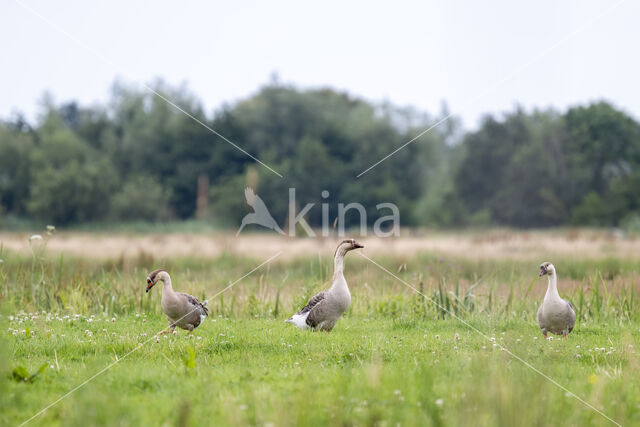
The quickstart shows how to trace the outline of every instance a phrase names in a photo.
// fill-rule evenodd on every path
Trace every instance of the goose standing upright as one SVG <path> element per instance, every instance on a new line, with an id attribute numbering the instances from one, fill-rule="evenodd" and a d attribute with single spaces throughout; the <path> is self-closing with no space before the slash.
<path id="1" fill-rule="evenodd" d="M 544 337 L 547 338 L 547 333 L 549 332 L 560 335 L 564 338 L 572 331 L 575 323 L 576 317 L 575 311 L 571 303 L 561 298 L 557 289 L 557 276 L 554 265 L 548 262 L 544 262 L 540 267 L 540 272 L 539 276 L 548 275 L 548 287 L 543 302 L 539 308 L 537 315 L 539 325 Z"/>
<path id="2" fill-rule="evenodd" d="M 293 324 L 302 329 L 322 330 L 330 332 L 333 328 L 341 316 L 348 308 L 350 304 L 351 298 L 348 286 L 343 274 L 344 257 L 348 251 L 365 247 L 352 239 L 348 239 L 340 243 L 337 248 L 334 257 L 334 272 L 332 286 L 327 290 L 319 293 L 310 299 L 303 309 L 285 321 Z"/>
<path id="3" fill-rule="evenodd" d="M 169 275 L 166 271 L 160 269 L 152 272 L 147 276 L 147 284 L 146 293 L 159 281 L 163 282 L 161 304 L 163 311 L 167 317 L 170 330 L 161 331 L 161 334 L 174 331 L 176 326 L 189 331 L 190 333 L 203 322 L 208 314 L 207 301 L 200 303 L 198 299 L 191 295 L 184 293 L 175 292 L 172 287 L 171 279 Z"/>

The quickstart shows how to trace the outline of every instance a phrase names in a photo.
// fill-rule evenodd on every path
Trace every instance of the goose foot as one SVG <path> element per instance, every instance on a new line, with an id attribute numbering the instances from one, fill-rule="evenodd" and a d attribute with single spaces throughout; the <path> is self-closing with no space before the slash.
<path id="1" fill-rule="evenodd" d="M 175 326 L 171 326 L 167 329 L 166 329 L 158 334 L 159 335 L 161 335 L 169 333 L 174 333 L 175 331 Z"/>

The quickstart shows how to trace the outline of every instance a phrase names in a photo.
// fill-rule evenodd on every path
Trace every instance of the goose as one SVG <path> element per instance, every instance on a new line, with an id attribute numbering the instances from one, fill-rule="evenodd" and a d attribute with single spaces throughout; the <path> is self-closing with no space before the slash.
<path id="1" fill-rule="evenodd" d="M 175 292 L 172 287 L 171 279 L 169 275 L 165 270 L 160 269 L 151 272 L 147 277 L 147 282 L 146 293 L 159 281 L 163 282 L 161 304 L 163 311 L 167 317 L 170 330 L 163 331 L 159 334 L 162 334 L 174 331 L 176 326 L 189 331 L 190 333 L 203 322 L 208 314 L 207 303 L 207 299 L 202 303 L 194 296 L 184 293 Z"/>
<path id="2" fill-rule="evenodd" d="M 348 286 L 343 274 L 343 264 L 346 253 L 352 250 L 365 247 L 352 239 L 348 239 L 341 242 L 336 249 L 334 257 L 334 272 L 332 285 L 328 290 L 323 291 L 312 297 L 304 307 L 304 308 L 284 322 L 293 324 L 301 329 L 321 330 L 330 332 L 344 312 L 349 306 L 351 301 L 351 297 Z"/>
<path id="3" fill-rule="evenodd" d="M 539 278 L 544 275 L 548 275 L 548 287 L 543 301 L 537 312 L 538 323 L 544 337 L 547 338 L 547 333 L 549 332 L 560 335 L 564 338 L 573 330 L 576 318 L 575 310 L 571 303 L 561 298 L 557 289 L 557 275 L 554 265 L 549 262 L 544 262 L 540 267 Z"/>

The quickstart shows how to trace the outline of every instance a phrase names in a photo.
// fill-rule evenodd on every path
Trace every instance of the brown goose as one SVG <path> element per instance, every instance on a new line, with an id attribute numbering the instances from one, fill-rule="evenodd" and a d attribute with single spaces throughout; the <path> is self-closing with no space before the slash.
<path id="1" fill-rule="evenodd" d="M 285 321 L 291 323 L 302 329 L 307 329 L 331 331 L 340 317 L 350 305 L 351 297 L 346 281 L 343 274 L 343 263 L 345 254 L 352 250 L 364 247 L 352 239 L 348 239 L 340 243 L 336 250 L 334 258 L 334 273 L 332 286 L 328 290 L 323 291 L 312 297 L 303 309 Z"/>
<path id="2" fill-rule="evenodd" d="M 557 289 L 557 276 L 554 265 L 548 262 L 544 262 L 540 267 L 540 272 L 539 276 L 548 275 L 548 287 L 543 302 L 539 308 L 537 315 L 539 326 L 546 339 L 548 331 L 564 338 L 572 331 L 575 323 L 576 317 L 575 311 L 571 303 L 561 298 Z"/>
<path id="3" fill-rule="evenodd" d="M 170 330 L 166 330 L 160 333 L 161 334 L 174 331 L 176 326 L 189 331 L 190 333 L 203 322 L 208 313 L 208 309 L 206 308 L 207 300 L 201 303 L 194 296 L 184 293 L 175 292 L 172 287 L 170 275 L 165 271 L 160 269 L 152 272 L 147 276 L 147 284 L 146 293 L 159 281 L 163 282 L 161 303 L 163 311 L 168 318 Z"/>

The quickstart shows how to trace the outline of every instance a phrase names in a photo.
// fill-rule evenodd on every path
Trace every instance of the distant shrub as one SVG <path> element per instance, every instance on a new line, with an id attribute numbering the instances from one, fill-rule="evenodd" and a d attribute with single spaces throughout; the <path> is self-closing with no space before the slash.
<path id="1" fill-rule="evenodd" d="M 169 193 L 163 189 L 163 187 L 152 178 L 147 176 L 137 176 L 131 181 L 125 183 L 121 190 L 112 196 L 111 203 L 110 218 L 117 220 L 124 221 L 137 220 L 154 221 L 166 219 L 170 216 L 169 205 Z"/>

